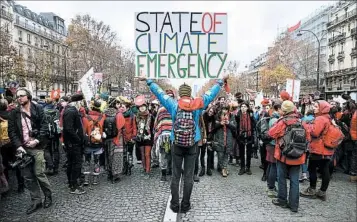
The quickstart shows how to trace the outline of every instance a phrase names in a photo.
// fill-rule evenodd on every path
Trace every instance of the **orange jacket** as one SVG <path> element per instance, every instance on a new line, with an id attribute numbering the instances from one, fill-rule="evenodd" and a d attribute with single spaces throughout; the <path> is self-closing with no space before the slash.
<path id="1" fill-rule="evenodd" d="M 124 126 L 125 130 L 125 134 L 124 136 L 125 142 L 131 141 L 136 135 L 137 133 L 136 124 L 134 118 L 134 116 L 127 116 L 129 117 L 125 117 L 125 122 Z"/>
<path id="2" fill-rule="evenodd" d="M 274 158 L 281 162 L 282 162 L 288 165 L 301 165 L 305 163 L 306 158 L 306 154 L 303 154 L 300 158 L 296 159 L 290 159 L 284 156 L 281 151 L 279 140 L 284 136 L 287 125 L 291 125 L 296 123 L 299 119 L 299 118 L 298 114 L 292 113 L 279 119 L 269 130 L 268 132 L 269 136 L 275 139 L 276 144 L 275 142 Z M 307 128 L 306 131 L 306 136 L 309 141 L 309 134 Z M 283 119 L 287 121 L 284 123 Z M 285 118 L 290 117 L 287 119 Z"/>
<path id="3" fill-rule="evenodd" d="M 124 141 L 122 140 L 123 138 L 122 130 L 124 127 L 126 122 L 124 117 L 122 113 L 117 113 L 116 116 L 116 124 L 118 131 L 119 136 L 117 136 L 113 139 L 113 143 L 118 146 L 120 145 L 124 145 Z M 124 136 L 125 138 L 125 135 Z"/>
<path id="4" fill-rule="evenodd" d="M 323 134 L 327 128 L 328 128 L 331 123 L 331 118 L 329 114 L 330 109 L 330 105 L 325 101 L 321 100 L 318 101 L 319 105 L 319 113 L 317 114 L 315 119 L 311 125 L 311 133 L 310 131 L 311 137 L 310 150 L 310 153 L 325 156 L 331 156 L 334 154 L 334 150 L 330 149 L 327 149 L 324 145 L 323 139 L 322 138 Z"/>
<path id="5" fill-rule="evenodd" d="M 100 116 L 102 116 L 101 121 L 100 119 L 99 123 L 102 127 L 103 130 L 104 123 L 106 116 L 106 115 L 96 111 L 89 111 L 88 116 L 89 116 L 94 120 L 98 120 Z M 90 121 L 88 120 L 87 116 L 84 116 L 82 119 L 84 132 L 85 134 L 90 135 L 92 130 L 91 127 Z M 102 131 L 101 134 L 103 133 Z"/>
<path id="6" fill-rule="evenodd" d="M 350 129 L 351 139 L 355 141 L 357 140 L 357 109 L 352 116 L 351 121 Z"/>

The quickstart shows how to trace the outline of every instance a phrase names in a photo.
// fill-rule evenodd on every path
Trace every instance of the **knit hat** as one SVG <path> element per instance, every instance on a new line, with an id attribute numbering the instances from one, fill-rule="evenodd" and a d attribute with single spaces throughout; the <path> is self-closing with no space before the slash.
<path id="1" fill-rule="evenodd" d="M 70 101 L 72 102 L 76 102 L 80 101 L 84 99 L 84 95 L 81 93 L 75 93 L 77 94 L 73 94 L 71 97 Z"/>
<path id="2" fill-rule="evenodd" d="M 291 99 L 290 98 L 290 96 L 288 92 L 284 91 L 283 90 L 280 94 L 280 96 L 283 101 Z"/>
<path id="3" fill-rule="evenodd" d="M 265 106 L 269 105 L 270 102 L 269 99 L 263 99 L 261 103 L 261 105 Z"/>
<path id="4" fill-rule="evenodd" d="M 179 87 L 179 96 L 182 97 L 191 97 L 191 94 L 192 90 L 190 86 L 185 84 L 185 83 Z"/>
<path id="5" fill-rule="evenodd" d="M 143 105 L 146 105 L 146 99 L 144 95 L 139 95 L 141 96 L 137 96 L 134 101 L 135 105 L 139 107 Z"/>
<path id="6" fill-rule="evenodd" d="M 282 110 L 285 114 L 293 112 L 295 110 L 295 106 L 294 103 L 288 100 L 287 100 L 283 102 L 281 108 Z"/>
<path id="7" fill-rule="evenodd" d="M 95 101 L 94 101 L 92 105 L 92 109 L 100 110 L 101 106 L 101 102 L 97 100 Z"/>

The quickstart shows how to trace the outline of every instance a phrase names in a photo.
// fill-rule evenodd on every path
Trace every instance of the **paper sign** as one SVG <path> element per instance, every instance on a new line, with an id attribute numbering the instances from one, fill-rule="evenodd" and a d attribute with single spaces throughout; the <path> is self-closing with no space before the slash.
<path id="1" fill-rule="evenodd" d="M 93 66 L 79 81 L 79 85 L 82 92 L 87 102 L 89 102 L 94 95 L 95 93 L 95 88 L 94 75 Z"/>
<path id="2" fill-rule="evenodd" d="M 212 79 L 219 78 L 223 72 L 227 56 L 227 13 L 207 12 L 139 12 L 135 14 L 135 20 L 136 74 L 138 76 L 144 73 L 148 78 L 161 79 Z"/>
<path id="3" fill-rule="evenodd" d="M 292 96 L 293 102 L 299 102 L 300 89 L 300 85 L 301 81 L 300 80 L 288 79 L 287 78 L 286 88 L 286 92 L 287 92 Z"/>

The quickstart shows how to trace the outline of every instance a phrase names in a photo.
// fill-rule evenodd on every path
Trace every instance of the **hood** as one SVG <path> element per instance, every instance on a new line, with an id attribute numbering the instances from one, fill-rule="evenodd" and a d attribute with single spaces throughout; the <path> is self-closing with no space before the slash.
<path id="1" fill-rule="evenodd" d="M 323 100 L 319 100 L 317 101 L 319 105 L 319 111 L 318 115 L 322 115 L 327 114 L 330 112 L 331 106 L 329 103 Z"/>
<path id="2" fill-rule="evenodd" d="M 117 112 L 118 111 L 114 108 L 109 108 L 105 110 L 104 113 L 106 116 L 115 116 Z"/>
<path id="3" fill-rule="evenodd" d="M 183 97 L 178 100 L 178 107 L 183 110 L 188 111 L 192 111 L 200 109 L 204 107 L 204 103 L 202 98 L 196 98 L 192 99 L 189 97 Z"/>

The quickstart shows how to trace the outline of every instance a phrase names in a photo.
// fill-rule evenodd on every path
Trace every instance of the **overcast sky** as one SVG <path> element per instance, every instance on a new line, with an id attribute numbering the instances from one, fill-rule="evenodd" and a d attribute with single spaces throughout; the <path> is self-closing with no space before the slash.
<path id="1" fill-rule="evenodd" d="M 49 1 L 46 5 L 46 1 L 16 1 L 37 13 L 42 12 L 53 12 L 66 20 L 67 26 L 76 14 L 82 14 L 89 13 L 91 16 L 108 24 L 117 32 L 121 40 L 122 44 L 129 48 L 134 49 L 135 30 L 134 17 L 135 12 L 144 11 L 195 11 L 224 12 L 228 12 L 228 60 L 236 60 L 240 62 L 239 70 L 243 70 L 244 66 L 248 64 L 261 53 L 265 52 L 272 43 L 278 32 L 296 24 L 300 20 L 307 16 L 323 5 L 331 4 L 331 1 L 266 1 L 262 2 L 254 1 L 245 2 L 243 1 L 184 1 L 125 1 Z M 175 81 L 176 85 L 183 81 Z"/>

